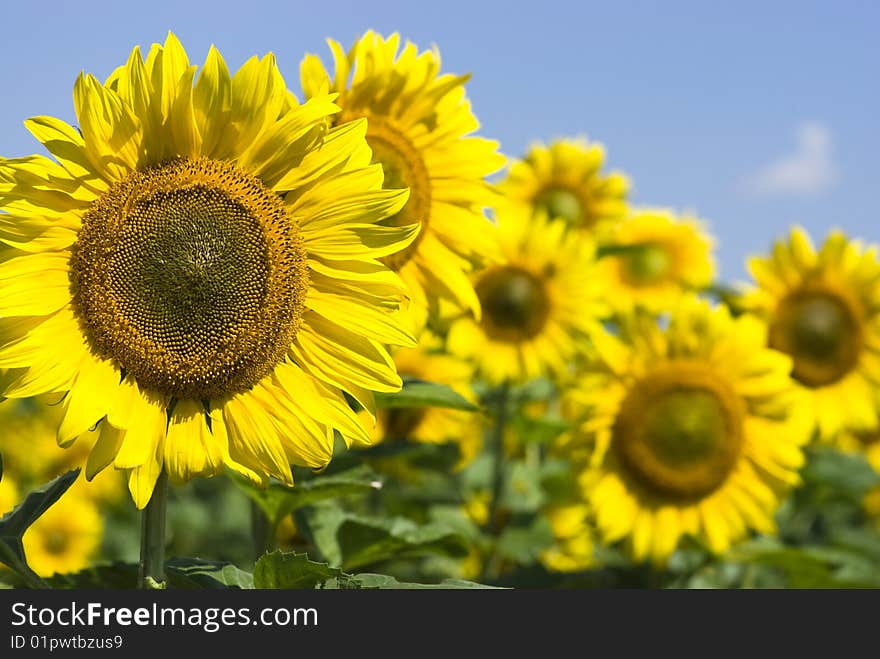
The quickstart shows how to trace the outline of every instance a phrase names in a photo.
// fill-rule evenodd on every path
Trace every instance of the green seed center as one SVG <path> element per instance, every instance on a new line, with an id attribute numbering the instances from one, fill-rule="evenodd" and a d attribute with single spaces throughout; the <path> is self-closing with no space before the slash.
<path id="1" fill-rule="evenodd" d="M 624 272 L 626 279 L 635 285 L 645 285 L 655 283 L 664 279 L 669 272 L 671 264 L 670 256 L 667 250 L 661 245 L 649 243 L 643 245 L 635 246 L 622 257 L 624 261 Z"/>
<path id="2" fill-rule="evenodd" d="M 793 374 L 796 379 L 811 387 L 825 386 L 840 380 L 857 365 L 862 346 L 862 340 L 859 321 L 850 304 L 838 296 L 827 292 L 811 291 L 799 291 L 782 300 L 770 328 L 770 346 L 792 355 L 794 361 Z"/>
<path id="3" fill-rule="evenodd" d="M 478 282 L 475 288 L 481 303 L 483 314 L 483 326 L 489 336 L 498 340 L 514 342 L 528 339 L 540 333 L 546 322 L 549 312 L 549 301 L 543 285 L 535 276 L 524 270 L 513 267 L 502 267 L 488 271 Z"/>
<path id="4" fill-rule="evenodd" d="M 535 200 L 536 206 L 544 210 L 551 219 L 560 218 L 573 225 L 581 223 L 583 215 L 582 202 L 574 192 L 563 188 L 548 188 L 540 193 Z"/>

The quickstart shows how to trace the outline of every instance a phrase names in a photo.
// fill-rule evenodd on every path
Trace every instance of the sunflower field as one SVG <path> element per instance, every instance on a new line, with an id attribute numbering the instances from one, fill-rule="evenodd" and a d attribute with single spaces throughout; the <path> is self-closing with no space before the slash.
<path id="1" fill-rule="evenodd" d="M 508 588 L 871 588 L 880 586 L 880 253 L 838 229 L 814 236 L 795 225 L 748 260 L 749 282 L 721 282 L 709 223 L 690 211 L 631 204 L 631 178 L 606 166 L 606 146 L 581 136 L 547 138 L 510 158 L 470 107 L 468 75 L 446 71 L 437 48 L 425 49 L 398 35 L 367 31 L 351 44 L 328 40 L 329 52 L 302 56 L 297 85 L 283 79 L 273 54 L 253 57 L 232 72 L 216 47 L 195 61 L 174 34 L 143 51 L 137 46 L 104 81 L 84 72 L 73 83 L 74 123 L 39 115 L 25 121 L 42 155 L 0 157 L 0 586 L 11 588 L 203 589 Z"/>

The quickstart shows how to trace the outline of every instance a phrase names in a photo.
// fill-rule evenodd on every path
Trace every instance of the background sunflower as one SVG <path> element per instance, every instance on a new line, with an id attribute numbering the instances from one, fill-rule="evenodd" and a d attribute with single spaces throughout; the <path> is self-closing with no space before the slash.
<path id="1" fill-rule="evenodd" d="M 498 185 L 506 198 L 535 212 L 562 219 L 572 227 L 601 236 L 627 214 L 627 200 L 630 184 L 626 176 L 619 172 L 603 173 L 602 168 L 606 153 L 603 145 L 583 139 L 560 139 L 547 145 L 534 144 L 523 159 L 512 163 L 506 178 Z"/>
<path id="2" fill-rule="evenodd" d="M 580 481 L 586 499 L 593 508 L 598 529 L 606 543 L 628 539 L 634 558 L 664 564 L 685 535 L 697 538 L 716 554 L 725 551 L 751 529 L 767 534 L 774 532 L 773 514 L 786 490 L 800 481 L 797 471 L 803 463 L 801 446 L 809 436 L 797 414 L 795 389 L 789 377 L 790 362 L 786 356 L 766 348 L 762 324 L 746 316 L 734 320 L 725 308 L 692 299 L 683 301 L 664 331 L 651 316 L 632 317 L 624 326 L 622 337 L 597 334 L 595 340 L 597 359 L 573 394 L 583 406 L 579 439 L 595 447 Z"/>
<path id="3" fill-rule="evenodd" d="M 481 318 L 464 317 L 454 322 L 449 329 L 448 348 L 454 354 L 474 360 L 482 374 L 491 381 L 525 380 L 549 373 L 564 373 L 591 330 L 607 312 L 594 271 L 595 265 L 595 245 L 586 235 L 566 231 L 566 222 L 533 217 L 528 213 L 512 209 L 498 219 L 498 237 L 503 260 L 476 274 L 474 283 L 483 311 Z"/>
<path id="4" fill-rule="evenodd" d="M 656 313 L 673 308 L 681 295 L 686 292 L 698 291 L 712 284 L 715 271 L 712 250 L 713 242 L 698 219 L 687 216 L 677 218 L 672 212 L 658 209 L 644 209 L 635 212 L 608 232 L 606 247 L 608 253 L 601 258 L 597 268 L 598 276 L 602 278 L 607 300 L 618 311 L 626 313 L 638 306 Z"/>
<path id="5" fill-rule="evenodd" d="M 795 227 L 786 240 L 776 241 L 771 255 L 753 257 L 748 264 L 757 285 L 749 288 L 738 301 L 738 305 L 760 316 L 768 326 L 768 346 L 791 355 L 793 362 L 793 376 L 806 396 L 806 407 L 811 413 L 820 436 L 827 440 L 844 430 L 870 431 L 878 426 L 878 386 L 880 375 L 880 266 L 875 245 L 867 247 L 837 231 L 830 233 L 817 252 L 805 230 Z"/>
<path id="6" fill-rule="evenodd" d="M 337 41 L 327 40 L 335 59 L 335 69 L 328 73 L 317 56 L 308 55 L 301 64 L 302 85 L 307 99 L 336 91 L 342 112 L 336 121 L 367 118 L 367 138 L 374 162 L 382 164 L 387 188 L 409 187 L 410 198 L 401 210 L 381 224 L 389 226 L 419 227 L 418 237 L 406 248 L 383 260 L 406 281 L 418 306 L 425 309 L 443 298 L 479 315 L 479 303 L 467 273 L 497 256 L 491 227 L 482 210 L 498 201 L 485 178 L 502 167 L 506 159 L 497 152 L 499 143 L 470 135 L 480 127 L 464 91 L 469 75 L 440 74 L 440 56 L 437 49 L 421 52 L 409 41 L 402 46 L 398 33 L 386 38 L 368 30 L 347 53 Z"/>

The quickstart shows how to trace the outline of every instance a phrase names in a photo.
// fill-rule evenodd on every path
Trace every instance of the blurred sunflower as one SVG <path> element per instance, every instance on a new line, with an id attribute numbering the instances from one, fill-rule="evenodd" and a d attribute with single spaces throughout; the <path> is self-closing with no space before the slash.
<path id="1" fill-rule="evenodd" d="M 592 531 L 588 522 L 590 506 L 580 503 L 576 504 L 554 505 L 543 511 L 553 532 L 554 543 L 540 554 L 540 561 L 548 569 L 559 572 L 573 572 L 587 569 L 594 564 Z"/>
<path id="2" fill-rule="evenodd" d="M 21 500 L 18 486 L 6 469 L 4 461 L 4 472 L 0 481 L 0 518 L 15 507 Z"/>
<path id="3" fill-rule="evenodd" d="M 738 301 L 742 307 L 757 314 L 767 322 L 769 346 L 790 355 L 793 360 L 793 377 L 809 397 L 806 406 L 812 414 L 821 439 L 830 440 L 841 430 L 868 431 L 878 426 L 880 371 L 880 265 L 876 247 L 865 248 L 838 231 L 831 232 L 817 253 L 804 229 L 794 227 L 787 240 L 776 241 L 771 256 L 750 258 L 749 269 L 757 284 Z"/>
<path id="4" fill-rule="evenodd" d="M 499 185 L 499 190 L 510 200 L 553 218 L 562 218 L 571 226 L 601 235 L 627 214 L 628 177 L 618 171 L 605 174 L 601 171 L 605 155 L 604 146 L 581 139 L 556 140 L 549 145 L 534 144 L 523 160 L 512 163 L 506 177 Z"/>
<path id="5" fill-rule="evenodd" d="M 380 224 L 391 227 L 422 228 L 414 241 L 406 248 L 382 259 L 407 282 L 419 309 L 435 303 L 438 298 L 452 301 L 458 306 L 479 313 L 479 304 L 467 274 L 472 268 L 496 257 L 491 225 L 482 211 L 497 199 L 484 178 L 502 167 L 505 161 L 496 142 L 468 135 L 479 127 L 464 91 L 469 75 L 440 74 L 440 56 L 436 50 L 419 52 L 415 45 L 407 41 L 401 51 L 399 34 L 384 38 L 370 30 L 346 53 L 339 42 L 328 40 L 335 62 L 334 72 L 328 73 L 317 56 L 308 54 L 301 64 L 302 87 L 307 98 L 321 97 L 329 91 L 340 94 L 336 101 L 343 110 L 336 122 L 367 117 L 367 140 L 373 153 L 373 162 L 382 163 L 387 188 L 409 187 L 410 197 L 403 209 Z"/>
<path id="6" fill-rule="evenodd" d="M 510 209 L 499 218 L 498 236 L 504 260 L 476 274 L 475 286 L 483 311 L 480 319 L 465 316 L 453 322 L 448 332 L 447 345 L 451 353 L 474 360 L 482 374 L 492 381 L 524 380 L 546 374 L 563 373 L 585 337 L 606 312 L 605 304 L 600 301 L 601 287 L 594 275 L 595 251 L 593 242 L 585 234 L 566 231 L 565 221 L 533 217 L 519 210 Z"/>
<path id="7" fill-rule="evenodd" d="M 457 445 L 461 456 L 458 466 L 463 467 L 476 456 L 482 445 L 482 431 L 479 420 L 473 413 L 454 409 L 435 407 L 413 408 L 392 408 L 378 410 L 373 434 L 374 442 L 406 440 L 432 444 L 453 443 Z M 476 402 L 476 397 L 471 388 L 473 376 L 473 366 L 467 362 L 439 351 L 440 343 L 436 337 L 426 334 L 421 337 L 419 347 L 398 349 L 393 354 L 398 373 L 404 378 L 433 382 L 446 385 L 470 402 Z"/>
<path id="8" fill-rule="evenodd" d="M 86 460 L 99 435 L 97 430 L 88 430 L 66 451 L 59 451 L 56 439 L 56 433 L 64 415 L 61 405 L 48 405 L 33 399 L 20 400 L 9 400 L 0 404 L 0 425 L 4 430 L 0 443 L 0 452 L 3 456 L 5 469 L 15 474 L 20 483 L 28 489 L 39 486 L 62 474 L 79 466 Z M 118 472 L 108 470 L 97 475 L 90 483 L 86 484 L 82 475 L 74 487 L 82 487 L 82 494 L 99 502 L 111 503 L 119 501 L 124 495 L 124 484 Z"/>
<path id="9" fill-rule="evenodd" d="M 99 550 L 103 533 L 103 520 L 91 498 L 72 488 L 36 520 L 23 536 L 22 541 L 28 564 L 39 576 L 50 576 L 55 573 L 72 573 L 86 568 Z"/>
<path id="10" fill-rule="evenodd" d="M 586 417 L 579 429 L 595 447 L 588 467 L 582 472 L 581 485 L 594 512 L 599 532 L 607 543 L 629 538 L 635 559 L 663 564 L 686 533 L 702 539 L 711 551 L 721 553 L 751 528 L 767 534 L 775 531 L 773 515 L 784 490 L 800 481 L 797 472 L 803 461 L 801 446 L 808 437 L 806 425 L 797 414 L 798 396 L 789 376 L 791 361 L 786 355 L 767 348 L 763 324 L 748 315 L 733 320 L 725 307 L 714 308 L 695 298 L 683 300 L 664 331 L 653 318 L 643 314 L 626 319 L 621 338 L 605 333 L 595 335 L 597 361 L 575 391 Z"/>
<path id="11" fill-rule="evenodd" d="M 330 461 L 335 427 L 347 441 L 371 442 L 369 434 L 344 399 L 343 390 L 372 409 L 372 391 L 396 391 L 402 385 L 384 345 L 415 343 L 394 316 L 405 289 L 400 279 L 377 260 L 409 245 L 419 228 L 378 225 L 404 207 L 408 192 L 382 189 L 382 168 L 371 164 L 364 120 L 329 127 L 338 109 L 330 95 L 317 95 L 300 106 L 286 88 L 272 56 L 251 59 L 232 77 L 218 51 L 212 48 L 198 77 L 179 41 L 170 33 L 164 45 L 153 45 L 145 61 L 137 48 L 103 85 L 91 75 L 80 74 L 73 90 L 78 129 L 51 117 L 30 118 L 25 125 L 56 159 L 37 156 L 0 161 L 0 239 L 12 247 L 0 259 L 0 368 L 12 369 L 2 394 L 16 399 L 51 392 L 64 394 L 58 440 L 65 447 L 99 423 L 99 435 L 85 466 L 89 479 L 109 465 L 129 470 L 129 489 L 138 508 L 147 504 L 163 467 L 174 482 L 216 474 L 226 466 L 262 485 L 272 476 L 292 485 L 291 464 L 320 468 Z"/>
<path id="12" fill-rule="evenodd" d="M 700 289 L 710 285 L 714 276 L 714 266 L 711 254 L 712 242 L 697 219 L 687 216 L 678 218 L 668 211 L 657 209 L 646 209 L 635 213 L 617 226 L 607 239 L 614 250 L 599 260 L 597 272 L 604 284 L 610 304 L 618 311 L 625 313 L 640 305 L 653 313 L 670 309 L 684 291 Z"/>

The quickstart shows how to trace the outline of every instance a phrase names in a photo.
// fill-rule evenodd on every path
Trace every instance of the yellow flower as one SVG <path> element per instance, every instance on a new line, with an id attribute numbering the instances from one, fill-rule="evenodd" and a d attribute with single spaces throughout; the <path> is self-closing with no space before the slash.
<path id="1" fill-rule="evenodd" d="M 704 231 L 698 219 L 686 216 L 678 218 L 668 211 L 657 209 L 646 209 L 635 213 L 617 226 L 607 239 L 612 248 L 623 248 L 618 252 L 613 251 L 599 260 L 598 275 L 602 280 L 606 291 L 606 297 L 616 310 L 625 313 L 639 305 L 654 313 L 670 309 L 684 291 L 704 288 L 711 284 L 714 274 L 714 266 L 711 254 L 712 240 Z"/>
<path id="2" fill-rule="evenodd" d="M 586 234 L 566 231 L 566 224 L 560 220 L 551 221 L 509 209 L 500 219 L 498 233 L 504 260 L 480 272 L 475 278 L 475 286 L 483 311 L 480 319 L 464 317 L 453 323 L 448 333 L 448 347 L 452 353 L 475 361 L 483 375 L 492 381 L 523 380 L 546 374 L 562 373 L 599 317 L 606 312 L 605 305 L 599 301 L 602 292 L 595 276 L 594 245 Z"/>
<path id="3" fill-rule="evenodd" d="M 554 544 L 540 554 L 540 562 L 549 569 L 560 572 L 573 572 L 587 569 L 594 564 L 592 533 L 588 523 L 589 507 L 583 503 L 573 504 L 555 505 L 547 509 L 545 513 L 554 535 Z"/>
<path id="4" fill-rule="evenodd" d="M 87 497 L 80 496 L 75 489 L 70 489 L 37 520 L 25 533 L 22 541 L 28 564 L 40 576 L 50 576 L 55 573 L 72 573 L 86 568 L 99 549 L 103 532 L 103 521 L 93 501 Z"/>
<path id="5" fill-rule="evenodd" d="M 328 91 L 340 93 L 337 102 L 342 109 L 339 121 L 367 117 L 367 140 L 373 152 L 373 160 L 384 167 L 386 187 L 409 187 L 411 196 L 401 211 L 381 224 L 389 226 L 422 227 L 416 239 L 405 249 L 382 259 L 408 283 L 418 309 L 445 299 L 479 313 L 479 304 L 467 275 L 474 265 L 495 257 L 491 226 L 482 211 L 496 200 L 484 178 L 502 167 L 505 160 L 497 151 L 498 143 L 469 135 L 479 127 L 463 88 L 469 77 L 440 73 L 440 56 L 436 50 L 419 52 L 416 46 L 408 41 L 401 51 L 399 34 L 385 38 L 369 30 L 347 53 L 337 41 L 327 40 L 335 60 L 334 72 L 328 74 L 317 55 L 308 55 L 301 64 L 302 87 L 307 98 L 320 97 Z"/>
<path id="6" fill-rule="evenodd" d="M 4 472 L 0 481 L 0 518 L 10 511 L 21 502 L 21 496 L 16 483 L 6 470 L 4 462 Z"/>
<path id="7" fill-rule="evenodd" d="M 534 144 L 524 159 L 513 163 L 505 180 L 499 184 L 499 189 L 511 201 L 553 218 L 563 219 L 571 226 L 601 235 L 626 215 L 629 180 L 620 171 L 604 175 L 601 170 L 605 156 L 604 146 L 581 139 L 564 139 L 552 142 L 549 146 Z"/>
<path id="8" fill-rule="evenodd" d="M 375 442 L 403 440 L 434 444 L 454 443 L 458 446 L 461 456 L 458 466 L 463 467 L 476 456 L 482 445 L 482 430 L 479 417 L 468 411 L 436 407 L 418 408 L 388 408 L 379 410 L 373 435 Z M 476 402 L 476 397 L 471 388 L 473 376 L 473 366 L 467 362 L 439 351 L 439 340 L 426 333 L 417 348 L 403 348 L 394 352 L 393 356 L 398 372 L 402 377 L 444 384 L 470 402 Z"/>
<path id="9" fill-rule="evenodd" d="M 404 207 L 408 192 L 382 189 L 382 168 L 371 164 L 364 120 L 330 126 L 338 109 L 330 95 L 316 95 L 300 106 L 286 87 L 272 55 L 248 60 L 232 77 L 219 53 L 212 47 L 198 77 L 179 41 L 171 34 L 163 46 L 153 45 L 145 61 L 137 48 L 103 85 L 91 75 L 80 75 L 73 90 L 78 129 L 51 117 L 32 118 L 25 124 L 56 159 L 37 156 L 0 161 L 0 240 L 11 246 L 0 259 L 0 368 L 11 369 L 2 395 L 17 399 L 45 393 L 64 394 L 57 440 L 65 447 L 99 423 L 99 436 L 85 465 L 89 479 L 109 465 L 128 470 L 130 491 L 138 508 L 146 505 L 163 467 L 174 482 L 215 474 L 227 467 L 262 485 L 272 476 L 292 485 L 291 464 L 320 468 L 330 461 L 335 427 L 347 441 L 370 443 L 370 436 L 344 399 L 344 391 L 372 409 L 372 391 L 397 391 L 402 384 L 384 345 L 415 343 L 395 317 L 406 286 L 378 260 L 407 246 L 418 229 L 378 224 Z"/>
<path id="10" fill-rule="evenodd" d="M 793 376 L 807 396 L 806 408 L 812 413 L 820 438 L 828 441 L 841 430 L 869 430 L 878 427 L 880 371 L 880 264 L 875 247 L 864 248 L 860 243 L 850 241 L 839 231 L 831 232 L 817 253 L 804 229 L 794 227 L 788 239 L 775 242 L 771 256 L 750 258 L 749 269 L 758 285 L 745 293 L 740 302 L 742 306 L 763 318 L 768 325 L 768 345 L 793 357 Z"/>
<path id="11" fill-rule="evenodd" d="M 37 487 L 66 472 L 75 468 L 84 462 L 99 436 L 99 432 L 90 430 L 84 433 L 68 451 L 59 451 L 56 440 L 56 432 L 63 418 L 63 411 L 60 405 L 45 404 L 29 399 L 24 401 L 10 400 L 0 404 L 0 425 L 4 430 L 0 443 L 0 452 L 3 456 L 5 470 L 16 475 L 17 479 L 28 488 Z M 82 490 L 83 496 L 89 496 L 100 502 L 118 502 L 124 495 L 124 483 L 118 472 L 107 470 L 97 475 L 90 483 L 86 484 L 82 475 L 76 483 L 85 485 Z"/>
<path id="12" fill-rule="evenodd" d="M 674 312 L 667 329 L 661 329 L 654 318 L 642 315 L 627 318 L 620 337 L 605 332 L 595 334 L 597 359 L 572 393 L 584 412 L 579 430 L 585 443 L 593 445 L 593 453 L 579 480 L 587 502 L 592 506 L 600 535 L 609 543 L 628 538 L 636 561 L 649 558 L 662 565 L 686 534 L 700 539 L 713 552 L 721 553 L 751 528 L 766 534 L 775 530 L 773 515 L 785 490 L 800 481 L 797 472 L 803 461 L 802 445 L 808 438 L 808 428 L 798 413 L 798 396 L 789 376 L 791 361 L 786 355 L 767 348 L 763 324 L 751 316 L 732 319 L 725 307 L 714 308 L 695 298 L 686 298 Z"/>

